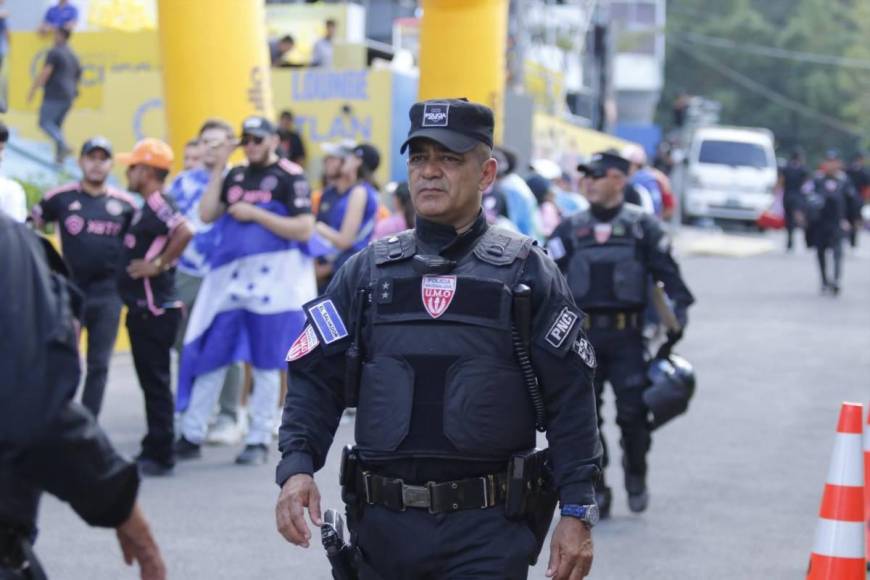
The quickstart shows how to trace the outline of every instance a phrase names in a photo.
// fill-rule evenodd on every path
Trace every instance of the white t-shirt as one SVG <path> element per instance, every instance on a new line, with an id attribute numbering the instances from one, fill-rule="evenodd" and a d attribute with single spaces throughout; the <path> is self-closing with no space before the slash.
<path id="1" fill-rule="evenodd" d="M 22 223 L 26 220 L 27 214 L 25 191 L 19 183 L 10 179 L 0 176 L 0 210 L 6 213 L 15 220 Z"/>

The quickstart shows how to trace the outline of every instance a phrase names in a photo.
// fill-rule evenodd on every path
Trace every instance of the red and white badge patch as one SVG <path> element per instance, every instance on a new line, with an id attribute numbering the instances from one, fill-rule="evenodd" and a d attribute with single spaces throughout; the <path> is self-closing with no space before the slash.
<path id="1" fill-rule="evenodd" d="M 422 280 L 422 299 L 424 307 L 431 317 L 437 319 L 447 310 L 456 292 L 456 287 L 457 281 L 456 276 L 439 276 L 425 275 Z"/>
<path id="2" fill-rule="evenodd" d="M 593 231 L 594 231 L 594 236 L 597 243 L 602 244 L 606 243 L 610 239 L 612 232 L 612 225 L 608 223 L 602 223 L 598 224 L 595 224 Z"/>
<path id="3" fill-rule="evenodd" d="M 286 356 L 286 362 L 292 362 L 298 360 L 311 352 L 319 345 L 319 341 L 313 327 L 309 324 L 307 324 L 300 335 L 291 346 Z"/>

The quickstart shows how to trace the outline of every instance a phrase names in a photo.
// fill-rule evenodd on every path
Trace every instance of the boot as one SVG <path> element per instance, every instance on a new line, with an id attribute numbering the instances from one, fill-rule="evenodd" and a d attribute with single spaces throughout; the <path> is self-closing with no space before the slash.
<path id="1" fill-rule="evenodd" d="M 645 477 L 641 475 L 636 475 L 626 474 L 625 482 L 628 495 L 628 501 L 629 509 L 635 513 L 641 513 L 647 509 L 649 502 L 649 493 L 645 481 Z"/>

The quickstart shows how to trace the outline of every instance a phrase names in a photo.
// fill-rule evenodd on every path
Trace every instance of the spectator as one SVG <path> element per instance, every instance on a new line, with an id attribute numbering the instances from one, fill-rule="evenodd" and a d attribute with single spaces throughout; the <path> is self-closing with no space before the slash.
<path id="1" fill-rule="evenodd" d="M 285 110 L 280 113 L 278 132 L 280 142 L 279 149 L 279 155 L 304 168 L 306 160 L 306 153 L 304 145 L 300 135 L 295 127 L 295 119 L 293 114 L 290 110 Z"/>
<path id="2" fill-rule="evenodd" d="M 27 204 L 25 191 L 21 185 L 17 182 L 0 175 L 0 211 L 4 212 L 17 222 L 25 222 L 27 215 Z M 3 156 L 9 137 L 9 131 L 5 124 L 0 121 L 0 163 L 2 163 Z"/>
<path id="3" fill-rule="evenodd" d="M 365 143 L 356 146 L 344 158 L 341 168 L 341 173 L 333 187 L 325 189 L 319 207 L 315 231 L 335 248 L 338 252 L 329 258 L 320 258 L 317 273 L 319 290 L 325 289 L 333 274 L 354 254 L 368 245 L 372 238 L 378 206 L 378 191 L 373 182 L 373 175 L 380 163 L 380 154 L 374 146 Z"/>
<path id="4" fill-rule="evenodd" d="M 181 423 L 182 435 L 175 447 L 179 459 L 199 458 L 213 407 L 217 401 L 227 368 L 232 362 L 243 361 L 253 366 L 253 392 L 249 400 L 251 419 L 245 448 L 235 462 L 247 465 L 265 463 L 278 409 L 281 378 L 287 340 L 301 333 L 305 318 L 301 306 L 316 297 L 313 263 L 303 252 L 301 244 L 311 236 L 315 220 L 310 214 L 310 192 L 301 167 L 277 156 L 277 131 L 271 122 L 261 117 L 249 117 L 242 125 L 241 142 L 248 163 L 233 168 L 224 176 L 223 168 L 236 145 L 229 142 L 218 149 L 208 185 L 200 203 L 200 217 L 205 223 L 217 222 L 222 242 L 213 250 L 210 265 L 190 318 L 181 364 L 177 407 L 183 412 Z"/>
<path id="5" fill-rule="evenodd" d="M 320 146 L 324 154 L 322 160 L 321 189 L 312 192 L 312 209 L 315 214 L 319 211 L 319 204 L 323 194 L 329 188 L 334 186 L 341 176 L 341 171 L 344 159 L 352 150 L 355 145 L 353 141 L 345 141 L 338 143 L 326 143 Z"/>
<path id="6" fill-rule="evenodd" d="M 9 49 L 9 39 L 10 39 L 7 19 L 9 15 L 9 11 L 5 6 L 5 0 L 0 0 L 0 70 L 2 70 L 2 66 Z M 5 112 L 5 107 L 2 111 Z"/>
<path id="7" fill-rule="evenodd" d="M 290 35 L 286 35 L 278 39 L 274 39 L 269 42 L 270 61 L 272 67 L 281 67 L 287 65 L 286 56 L 295 46 L 295 39 Z"/>
<path id="8" fill-rule="evenodd" d="M 44 87 L 42 103 L 39 112 L 39 127 L 55 142 L 55 160 L 59 165 L 71 151 L 63 135 L 62 127 L 66 117 L 78 93 L 78 86 L 82 71 L 78 58 L 68 45 L 71 30 L 61 27 L 54 31 L 54 46 L 48 53 L 40 73 L 36 76 L 28 95 L 28 102 L 32 102 L 37 90 Z"/>
<path id="9" fill-rule="evenodd" d="M 57 4 L 48 8 L 38 29 L 38 33 L 45 34 L 59 30 L 65 30 L 71 32 L 76 26 L 78 19 L 78 8 L 68 0 L 58 0 Z"/>
<path id="10" fill-rule="evenodd" d="M 174 265 L 194 234 L 173 200 L 162 192 L 173 161 L 173 153 L 168 145 L 159 140 L 148 138 L 137 143 L 132 152 L 118 156 L 119 161 L 127 166 L 128 189 L 142 197 L 145 203 L 137 212 L 124 239 L 126 249 L 123 263 L 125 267 L 119 279 L 120 294 L 128 309 L 126 321 L 135 368 L 144 396 L 148 430 L 136 459 L 142 475 L 157 476 L 170 475 L 174 468 L 174 417 L 170 373 L 170 353 L 181 317 L 181 303 L 176 295 Z"/>
<path id="11" fill-rule="evenodd" d="M 72 279 L 84 295 L 84 307 L 83 325 L 88 330 L 87 373 L 81 397 L 82 403 L 95 417 L 99 415 L 107 382 L 110 358 L 114 347 L 120 318 L 121 302 L 117 286 L 117 278 L 123 253 L 123 236 L 131 222 L 136 205 L 132 196 L 106 185 L 113 165 L 111 144 L 104 138 L 94 137 L 83 144 L 79 160 L 82 180 L 49 191 L 33 208 L 34 222 L 39 226 L 51 222 L 58 224 L 64 257 L 72 269 Z"/>
<path id="12" fill-rule="evenodd" d="M 202 159 L 203 155 L 202 147 L 198 139 L 190 139 L 185 145 L 183 157 L 183 170 L 188 171 L 201 168 L 203 167 Z"/>
<path id="13" fill-rule="evenodd" d="M 547 239 L 561 222 L 561 215 L 555 201 L 555 197 L 550 180 L 536 173 L 533 173 L 526 178 L 526 182 L 536 199 L 538 206 L 537 213 L 538 211 L 537 222 L 539 225 L 539 231 L 543 239 Z"/>
<path id="14" fill-rule="evenodd" d="M 331 67 L 333 62 L 333 43 L 336 27 L 336 22 L 332 18 L 325 21 L 325 35 L 314 44 L 311 66 L 316 67 Z"/>
<path id="15" fill-rule="evenodd" d="M 503 194 L 507 208 L 507 215 L 509 220 L 519 232 L 526 235 L 535 236 L 538 228 L 536 223 L 537 203 L 534 195 L 524 180 L 516 172 L 516 156 L 512 151 L 499 147 L 495 147 L 492 154 L 498 162 L 499 167 L 497 180 L 494 189 L 499 191 Z"/>
<path id="16" fill-rule="evenodd" d="M 176 275 L 176 284 L 179 296 L 188 314 L 192 311 L 204 277 L 209 269 L 209 258 L 219 241 L 220 232 L 201 220 L 199 214 L 200 201 L 218 160 L 219 151 L 235 141 L 234 132 L 230 125 L 221 120 L 213 119 L 205 122 L 201 128 L 197 142 L 202 150 L 202 166 L 184 171 L 177 176 L 170 186 L 169 195 L 174 199 L 193 230 L 194 236 L 179 260 Z M 240 364 L 232 364 L 227 374 L 221 392 L 218 416 L 206 439 L 210 443 L 232 445 L 240 439 L 242 432 L 239 422 L 242 418 L 239 412 L 242 384 L 242 370 Z M 174 347 L 180 356 L 183 350 L 188 317 L 180 323 Z"/>
<path id="17" fill-rule="evenodd" d="M 394 208 L 394 212 L 388 217 L 376 223 L 373 239 L 378 239 L 407 230 L 415 226 L 415 214 L 407 182 L 401 182 L 387 187 L 387 192 L 392 194 Z"/>
<path id="18" fill-rule="evenodd" d="M 661 218 L 663 210 L 662 194 L 656 176 L 647 165 L 647 155 L 643 148 L 638 145 L 632 144 L 625 147 L 622 152 L 621 156 L 629 160 L 631 164 L 628 183 L 638 190 L 647 192 L 652 202 L 653 214 Z"/>

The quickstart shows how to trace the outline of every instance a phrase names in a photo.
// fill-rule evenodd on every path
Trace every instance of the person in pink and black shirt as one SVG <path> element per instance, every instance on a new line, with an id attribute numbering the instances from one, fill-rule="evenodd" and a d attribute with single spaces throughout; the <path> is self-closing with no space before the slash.
<path id="1" fill-rule="evenodd" d="M 87 374 L 81 394 L 82 404 L 97 417 L 100 411 L 107 382 L 109 363 L 116 337 L 122 304 L 117 289 L 117 276 L 123 252 L 123 235 L 130 223 L 135 209 L 135 201 L 129 194 L 108 186 L 106 182 L 112 167 L 112 145 L 103 137 L 94 137 L 83 144 L 79 161 L 82 172 L 82 180 L 46 192 L 42 200 L 33 207 L 32 218 L 39 227 L 50 221 L 56 223 L 61 239 L 64 259 L 70 267 L 73 281 L 85 296 L 83 324 L 88 332 L 87 359 Z"/>
<path id="2" fill-rule="evenodd" d="M 137 462 L 142 475 L 169 475 L 174 469 L 174 402 L 171 390 L 170 355 L 182 314 L 175 286 L 175 264 L 194 234 L 173 200 L 162 192 L 173 161 L 173 152 L 165 142 L 149 138 L 138 142 L 131 153 L 118 155 L 118 160 L 127 166 L 128 189 L 144 198 L 142 208 L 137 211 L 124 238 L 124 268 L 119 277 L 118 285 L 121 296 L 128 308 L 127 325 L 135 367 L 145 399 L 148 428 Z"/>

